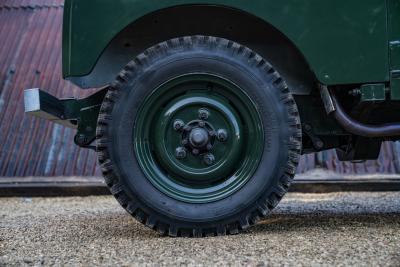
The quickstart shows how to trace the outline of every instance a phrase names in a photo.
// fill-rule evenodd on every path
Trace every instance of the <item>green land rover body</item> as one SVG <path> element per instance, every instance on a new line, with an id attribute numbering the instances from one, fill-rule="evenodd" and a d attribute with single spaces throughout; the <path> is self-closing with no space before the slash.
<path id="1" fill-rule="evenodd" d="M 100 88 L 96 93 L 84 99 L 59 99 L 37 88 L 25 90 L 25 112 L 76 128 L 75 145 L 97 150 L 99 164 L 111 192 L 128 212 L 141 222 L 163 234 L 174 236 L 198 236 L 232 234 L 248 227 L 269 214 L 289 188 L 301 154 L 335 148 L 339 159 L 352 161 L 377 158 L 382 141 L 394 141 L 400 138 L 400 0 L 252 0 L 211 0 L 207 1 L 179 0 L 152 1 L 148 0 L 66 0 L 64 6 L 63 41 L 63 77 L 82 88 Z"/>

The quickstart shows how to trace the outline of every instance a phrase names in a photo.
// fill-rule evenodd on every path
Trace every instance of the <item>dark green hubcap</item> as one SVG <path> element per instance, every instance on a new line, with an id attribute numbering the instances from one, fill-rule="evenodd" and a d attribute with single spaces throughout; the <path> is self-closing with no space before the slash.
<path id="1" fill-rule="evenodd" d="M 228 80 L 209 74 L 202 74 L 196 73 L 177 77 L 156 88 L 153 92 L 144 102 L 138 114 L 134 134 L 135 154 L 146 176 L 154 186 L 164 193 L 175 199 L 193 203 L 204 203 L 218 200 L 228 196 L 236 191 L 252 177 L 261 159 L 263 148 L 263 129 L 260 118 L 255 105 L 243 90 Z"/>

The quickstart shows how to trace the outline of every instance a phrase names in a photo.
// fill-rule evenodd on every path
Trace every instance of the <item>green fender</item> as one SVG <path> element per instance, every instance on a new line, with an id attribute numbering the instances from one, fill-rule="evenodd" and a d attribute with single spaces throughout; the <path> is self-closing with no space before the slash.
<path id="1" fill-rule="evenodd" d="M 246 12 L 260 18 L 277 29 L 289 39 L 300 51 L 318 80 L 324 84 L 331 85 L 389 81 L 389 65 L 386 0 L 285 0 L 281 1 L 273 0 L 210 0 L 206 1 L 182 0 L 164 0 L 160 1 L 140 0 L 65 0 L 63 36 L 63 74 L 64 78 L 81 77 L 90 74 L 104 50 L 113 38 L 128 25 L 146 15 L 159 10 L 182 5 L 195 4 L 215 5 L 228 7 Z"/>

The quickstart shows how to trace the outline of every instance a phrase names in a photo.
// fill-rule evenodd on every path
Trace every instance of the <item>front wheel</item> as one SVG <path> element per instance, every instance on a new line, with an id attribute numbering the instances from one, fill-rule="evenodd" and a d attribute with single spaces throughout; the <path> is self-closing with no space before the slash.
<path id="1" fill-rule="evenodd" d="M 301 134 L 300 121 L 296 105 L 284 81 L 268 62 L 249 49 L 229 40 L 205 36 L 191 36 L 166 41 L 148 49 L 125 67 L 111 86 L 105 98 L 100 111 L 97 129 L 97 144 L 98 156 L 105 179 L 112 193 L 126 210 L 141 222 L 163 234 L 174 236 L 196 236 L 233 234 L 253 224 L 275 207 L 288 188 L 294 175 L 301 148 Z"/>

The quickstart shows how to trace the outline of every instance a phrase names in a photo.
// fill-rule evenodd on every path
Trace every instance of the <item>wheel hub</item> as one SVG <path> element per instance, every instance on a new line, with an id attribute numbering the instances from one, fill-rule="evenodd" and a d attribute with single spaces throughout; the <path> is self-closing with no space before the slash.
<path id="1" fill-rule="evenodd" d="M 139 120 L 137 124 L 135 142 L 137 156 L 141 165 L 150 181 L 163 192 L 175 198 L 190 202 L 202 203 L 216 200 L 224 197 L 239 189 L 251 176 L 258 164 L 263 144 L 262 126 L 259 122 L 258 114 L 250 99 L 235 85 L 221 78 L 206 74 L 188 74 L 190 75 L 175 78 L 160 87 L 146 100 Z M 256 145 L 256 149 L 250 149 L 248 144 Z"/>
<path id="2" fill-rule="evenodd" d="M 196 129 L 192 129 L 189 134 L 189 139 L 190 143 L 193 147 L 200 148 L 204 148 L 207 143 L 208 143 L 210 138 L 208 133 L 205 129 L 199 128 L 194 128 Z"/>
<path id="3" fill-rule="evenodd" d="M 214 127 L 211 123 L 206 121 L 210 115 L 210 112 L 204 108 L 200 108 L 198 112 L 198 119 L 190 121 L 187 125 L 182 119 L 176 119 L 173 123 L 172 127 L 175 131 L 180 132 L 181 141 L 180 143 L 182 146 L 177 147 L 175 155 L 176 159 L 182 160 L 186 158 L 186 152 L 189 151 L 194 157 L 203 157 L 203 163 L 209 166 L 213 165 L 215 161 L 215 156 L 211 153 L 213 149 L 215 140 L 222 142 L 226 142 L 228 137 L 227 129 L 219 129 L 215 132 Z"/>

